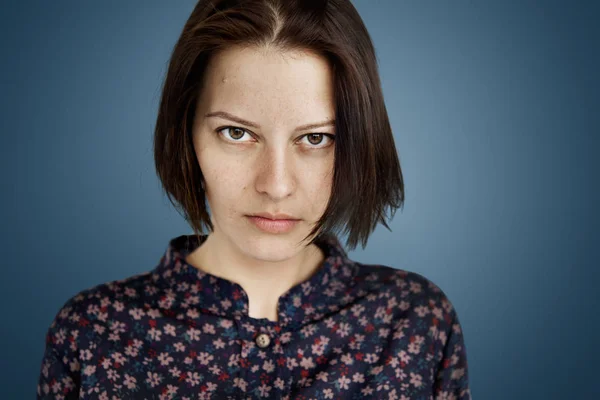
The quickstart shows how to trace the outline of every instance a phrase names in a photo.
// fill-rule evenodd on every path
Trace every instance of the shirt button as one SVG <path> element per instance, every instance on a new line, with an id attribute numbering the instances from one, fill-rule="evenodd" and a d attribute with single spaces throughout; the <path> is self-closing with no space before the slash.
<path id="1" fill-rule="evenodd" d="M 256 338 L 256 344 L 261 348 L 266 348 L 270 343 L 270 339 L 269 335 L 265 333 L 260 333 Z"/>

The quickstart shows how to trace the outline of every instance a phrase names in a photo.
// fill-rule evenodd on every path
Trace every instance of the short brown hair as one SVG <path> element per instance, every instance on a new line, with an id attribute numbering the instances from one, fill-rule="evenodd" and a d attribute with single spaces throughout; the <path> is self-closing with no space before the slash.
<path id="1" fill-rule="evenodd" d="M 308 237 L 338 231 L 343 227 L 348 236 L 346 246 L 353 250 L 360 239 L 363 248 L 379 221 L 389 230 L 386 220 L 386 207 L 391 209 L 390 219 L 404 203 L 404 184 L 398 156 L 382 93 L 375 52 L 370 36 L 357 11 L 349 0 L 200 0 L 190 15 L 173 50 L 163 85 L 154 136 L 154 158 L 158 176 L 170 201 L 199 235 L 204 224 L 212 232 L 213 227 L 207 210 L 205 193 L 202 186 L 203 176 L 196 158 L 192 140 L 192 129 L 196 104 L 203 75 L 212 53 L 230 46 L 268 46 L 283 50 L 309 50 L 326 58 L 333 70 L 334 86 L 336 143 L 332 193 L 325 211 Z"/>

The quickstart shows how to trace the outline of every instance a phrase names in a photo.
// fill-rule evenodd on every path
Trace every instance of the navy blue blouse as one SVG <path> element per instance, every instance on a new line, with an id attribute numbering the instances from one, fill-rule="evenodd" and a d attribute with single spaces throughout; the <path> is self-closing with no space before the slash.
<path id="1" fill-rule="evenodd" d="M 202 271 L 185 262 L 185 257 L 205 240 L 207 236 L 183 235 L 171 239 L 159 263 L 153 270 L 121 280 L 105 283 L 82 291 L 68 300 L 58 312 L 47 332 L 37 391 L 38 399 L 358 399 L 471 399 L 465 344 L 456 310 L 440 288 L 419 274 L 386 266 L 362 264 L 351 260 L 336 237 L 331 235 L 316 243 L 327 256 L 319 270 L 307 280 L 296 285 L 278 299 L 278 322 L 248 316 L 248 296 L 239 284 Z"/>

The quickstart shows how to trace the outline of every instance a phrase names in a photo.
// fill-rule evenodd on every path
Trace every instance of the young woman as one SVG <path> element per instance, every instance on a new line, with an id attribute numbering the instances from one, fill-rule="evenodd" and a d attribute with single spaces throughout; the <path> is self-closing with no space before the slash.
<path id="1" fill-rule="evenodd" d="M 404 202 L 404 182 L 381 90 L 373 46 L 363 22 L 349 0 L 316 1 L 266 0 L 201 0 L 192 12 L 175 47 L 164 84 L 155 133 L 155 158 L 158 175 L 169 198 L 184 214 L 196 234 L 173 237 L 157 267 L 146 273 L 86 289 L 66 302 L 48 329 L 37 398 L 72 399 L 470 399 L 465 345 L 457 313 L 441 289 L 420 274 L 386 266 L 363 264 L 349 259 L 335 232 L 345 229 L 348 249 L 363 246 L 379 221 L 386 227 L 386 208 L 393 214 Z"/>

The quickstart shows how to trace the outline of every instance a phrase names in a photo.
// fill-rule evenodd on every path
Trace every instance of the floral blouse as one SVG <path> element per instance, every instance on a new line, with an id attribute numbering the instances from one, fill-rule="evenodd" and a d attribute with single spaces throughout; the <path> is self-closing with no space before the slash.
<path id="1" fill-rule="evenodd" d="M 185 257 L 205 240 L 206 236 L 184 235 L 171 239 L 159 263 L 153 270 L 121 280 L 105 283 L 79 292 L 61 307 L 48 329 L 37 389 L 37 399 L 182 399 L 397 399 L 471 399 L 465 344 L 456 310 L 440 288 L 419 274 L 386 266 L 364 264 L 350 260 L 336 236 L 330 234 L 317 243 L 327 256 L 320 269 L 309 279 L 296 285 L 278 299 L 278 322 L 248 317 L 248 296 L 239 284 L 202 271 L 185 262 Z"/>

